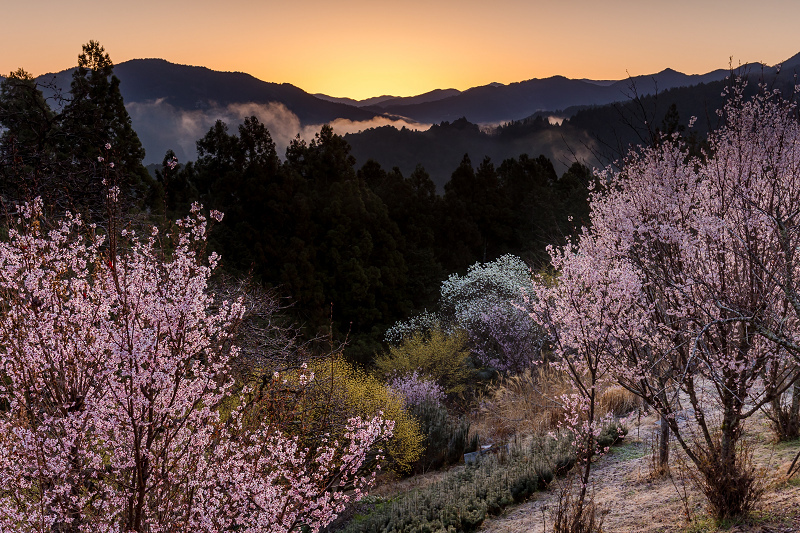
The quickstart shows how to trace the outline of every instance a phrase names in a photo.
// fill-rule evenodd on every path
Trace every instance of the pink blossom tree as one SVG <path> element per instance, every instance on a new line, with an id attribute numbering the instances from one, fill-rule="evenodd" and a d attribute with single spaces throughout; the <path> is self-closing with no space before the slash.
<path id="1" fill-rule="evenodd" d="M 70 215 L 51 227 L 42 216 L 40 200 L 21 207 L 0 246 L 0 439 L 0 530 L 27 532 L 136 532 L 209 531 L 287 532 L 307 525 L 313 532 L 328 524 L 350 498 L 360 498 L 373 479 L 361 471 L 366 456 L 392 429 L 379 416 L 371 420 L 350 419 L 341 439 L 328 441 L 319 434 L 316 448 L 301 447 L 298 436 L 285 433 L 268 418 L 255 425 L 243 425 L 248 402 L 236 399 L 230 365 L 237 352 L 233 336 L 244 310 L 240 301 L 216 301 L 206 286 L 218 259 L 214 253 L 203 262 L 207 220 L 194 205 L 191 216 L 177 222 L 173 235 L 163 237 L 155 227 L 145 239 L 127 228 L 104 238 L 96 228 Z M 226 415 L 219 406 L 239 403 Z M 118 191 L 111 186 L 108 197 L 112 203 Z"/>
<path id="2" fill-rule="evenodd" d="M 561 426 L 571 433 L 580 469 L 580 486 L 575 508 L 575 518 L 580 520 L 588 506 L 587 495 L 593 458 L 606 451 L 598 448 L 597 439 L 609 417 L 600 417 L 597 408 L 600 391 L 612 381 L 610 357 L 619 346 L 618 323 L 626 320 L 631 310 L 625 292 L 636 287 L 638 283 L 628 270 L 606 265 L 602 269 L 585 250 L 588 240 L 582 239 L 579 245 L 569 245 L 559 249 L 549 248 L 552 265 L 559 273 L 558 279 L 552 283 L 541 279 L 534 292 L 534 298 L 528 302 L 535 320 L 548 328 L 550 343 L 555 359 L 548 363 L 567 376 L 573 386 L 571 391 L 551 399 L 561 405 L 565 417 Z"/>
<path id="3" fill-rule="evenodd" d="M 721 115 L 725 124 L 709 136 L 710 151 L 701 158 L 690 158 L 679 142 L 666 142 L 630 155 L 619 170 L 607 169 L 601 176 L 605 190 L 593 193 L 591 223 L 574 247 L 554 253 L 555 264 L 563 270 L 558 290 L 575 294 L 574 314 L 557 322 L 560 337 L 576 337 L 578 344 L 607 338 L 603 364 L 611 375 L 657 410 L 695 467 L 712 511 L 719 518 L 746 514 L 758 494 L 756 477 L 739 450 L 744 421 L 790 386 L 795 375 L 787 355 L 800 353 L 793 344 L 798 324 L 797 307 L 793 304 L 799 279 L 792 259 L 797 249 L 796 219 L 800 202 L 800 128 L 794 106 L 767 92 L 745 102 L 741 85 L 734 85 Z M 569 274 L 580 264 L 581 277 Z"/>

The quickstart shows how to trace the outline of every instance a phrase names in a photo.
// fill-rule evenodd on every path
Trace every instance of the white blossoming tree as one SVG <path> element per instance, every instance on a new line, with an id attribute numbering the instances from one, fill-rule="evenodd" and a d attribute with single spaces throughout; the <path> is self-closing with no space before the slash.
<path id="1" fill-rule="evenodd" d="M 471 351 L 481 363 L 507 373 L 517 373 L 530 366 L 539 355 L 545 339 L 543 332 L 527 310 L 529 303 L 535 292 L 530 268 L 517 256 L 505 255 L 494 261 L 472 265 L 464 276 L 454 274 L 442 283 L 440 291 L 439 311 L 435 313 L 425 312 L 407 321 L 398 323 L 387 331 L 386 340 L 393 344 L 399 344 L 403 338 L 416 332 L 436 327 L 457 328 L 466 331 L 469 337 Z"/>

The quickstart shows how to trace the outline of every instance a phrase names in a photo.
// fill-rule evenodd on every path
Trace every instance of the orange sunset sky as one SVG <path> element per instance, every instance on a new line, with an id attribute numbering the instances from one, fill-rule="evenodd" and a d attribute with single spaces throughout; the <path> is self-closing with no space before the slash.
<path id="1" fill-rule="evenodd" d="M 621 79 L 630 75 L 649 74 L 670 67 L 689 74 L 705 72 L 745 62 L 778 63 L 800 52 L 800 1 L 680 0 L 669 1 L 593 0 L 534 1 L 514 0 L 413 0 L 395 3 L 384 0 L 261 0 L 148 0 L 128 1 L 0 0 L 4 25 L 0 37 L 0 72 L 4 74 L 21 67 L 36 75 L 74 67 L 82 43 L 98 39 L 116 64 L 132 58 L 159 57 L 175 63 L 206 66 L 215 70 L 244 71 L 266 81 L 292 83 L 309 92 L 363 98 L 384 94 L 408 96 L 439 88 L 463 89 L 492 82 L 506 83 L 559 74 L 574 78 Z"/>

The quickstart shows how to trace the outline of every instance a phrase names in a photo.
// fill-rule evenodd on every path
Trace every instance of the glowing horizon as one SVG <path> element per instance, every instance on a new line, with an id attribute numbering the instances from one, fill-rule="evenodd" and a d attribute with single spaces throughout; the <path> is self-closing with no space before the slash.
<path id="1" fill-rule="evenodd" d="M 50 0 L 5 7 L 6 20 L 12 21 L 0 36 L 0 46 L 7 52 L 0 59 L 0 73 L 6 74 L 21 67 L 35 76 L 74 67 L 83 42 L 99 40 L 116 64 L 135 58 L 161 58 L 174 63 L 202 66 L 215 70 L 245 72 L 267 82 L 290 83 L 308 92 L 360 99 L 383 95 L 410 96 L 438 89 L 465 89 L 494 82 L 509 83 L 555 75 L 602 80 L 650 74 L 669 68 L 688 74 L 701 74 L 720 68 L 754 61 L 774 65 L 800 52 L 800 43 L 795 38 L 794 22 L 800 15 L 800 4 L 781 0 L 763 0 L 758 12 L 778 14 L 765 24 L 754 21 L 752 5 L 740 0 L 704 2 L 677 0 L 668 4 L 628 0 L 609 0 L 601 4 L 587 0 L 564 0 L 558 3 L 501 0 L 488 4 L 474 0 L 416 0 L 397 5 L 373 0 L 308 1 L 301 6 L 268 3 L 254 0 L 230 0 L 223 5 L 209 0 L 177 0 L 169 3 L 141 0 L 133 10 L 117 3 L 80 0 L 68 3 Z"/>

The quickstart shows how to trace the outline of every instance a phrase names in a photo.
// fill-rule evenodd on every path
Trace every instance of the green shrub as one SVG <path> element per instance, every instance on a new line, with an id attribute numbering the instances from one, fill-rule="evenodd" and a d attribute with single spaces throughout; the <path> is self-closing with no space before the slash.
<path id="1" fill-rule="evenodd" d="M 617 421 L 614 420 L 602 428 L 601 432 L 597 438 L 597 445 L 601 450 L 612 446 L 621 440 L 627 434 L 628 430 Z"/>
<path id="2" fill-rule="evenodd" d="M 464 453 L 477 450 L 478 444 L 477 434 L 469 439 L 470 421 L 466 418 L 455 418 L 450 416 L 446 408 L 431 402 L 423 402 L 410 408 L 410 412 L 419 422 L 421 431 L 425 438 L 425 450 L 420 458 L 415 462 L 413 467 L 414 473 L 422 473 L 460 462 Z"/>

